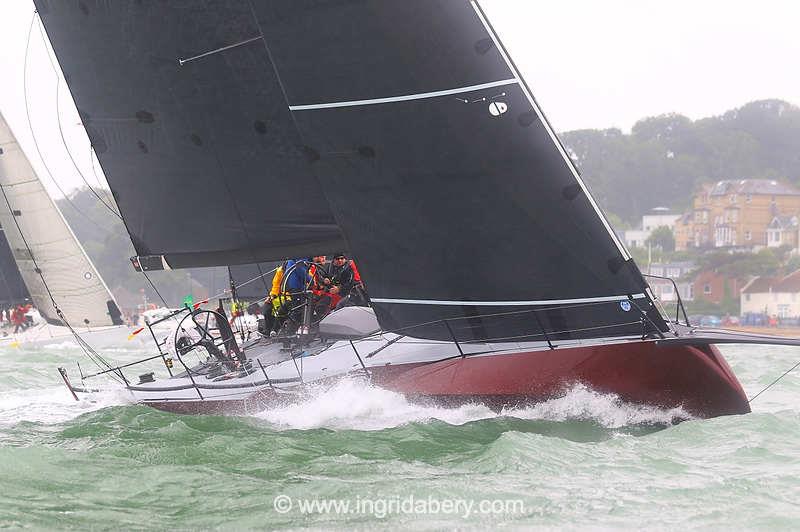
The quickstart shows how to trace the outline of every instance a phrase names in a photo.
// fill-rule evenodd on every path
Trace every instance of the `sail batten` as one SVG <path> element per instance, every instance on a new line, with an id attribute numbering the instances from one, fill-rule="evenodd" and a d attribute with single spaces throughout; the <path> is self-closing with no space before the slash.
<path id="1" fill-rule="evenodd" d="M 397 102 L 430 98 L 442 96 L 460 94 L 477 90 L 514 84 L 520 82 L 516 79 L 507 79 L 464 87 L 430 92 L 389 97 L 377 98 L 365 100 L 354 100 L 338 102 L 298 105 L 289 105 L 289 109 L 293 111 L 298 111 L 330 108 L 372 105 Z"/>
<path id="2" fill-rule="evenodd" d="M 371 301 L 375 303 L 407 304 L 414 305 L 469 306 L 481 306 L 485 307 L 494 306 L 542 306 L 559 305 L 581 303 L 591 303 L 617 301 L 615 302 L 625 301 L 629 299 L 642 299 L 647 297 L 643 292 L 639 294 L 586 298 L 551 300 L 527 301 L 483 301 L 461 300 L 456 301 L 450 300 L 430 300 L 408 299 L 378 298 L 372 298 Z"/>

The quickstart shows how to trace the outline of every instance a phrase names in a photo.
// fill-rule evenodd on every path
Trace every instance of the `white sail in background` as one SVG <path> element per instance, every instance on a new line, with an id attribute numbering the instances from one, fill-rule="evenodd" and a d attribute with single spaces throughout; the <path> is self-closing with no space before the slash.
<path id="1" fill-rule="evenodd" d="M 52 324 L 61 321 L 53 304 L 53 300 L 70 325 L 78 328 L 114 325 L 121 323 L 117 304 L 110 292 L 39 179 L 4 118 L 0 115 L 0 217 L 0 224 L 5 232 L 14 257 L 34 304 L 42 315 Z"/>

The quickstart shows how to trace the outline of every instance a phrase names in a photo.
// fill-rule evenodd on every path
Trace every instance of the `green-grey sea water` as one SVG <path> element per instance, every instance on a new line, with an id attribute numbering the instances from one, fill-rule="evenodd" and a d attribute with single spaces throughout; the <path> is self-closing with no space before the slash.
<path id="1" fill-rule="evenodd" d="M 394 529 L 513 528 L 797 529 L 800 523 L 800 374 L 791 374 L 753 403 L 753 414 L 671 424 L 680 411 L 662 411 L 626 405 L 615 398 L 576 386 L 564 398 L 499 416 L 478 405 L 449 410 L 412 405 L 397 395 L 356 382 L 343 383 L 300 404 L 245 417 L 174 415 L 127 403 L 124 393 L 108 391 L 76 403 L 61 384 L 55 367 L 83 360 L 77 348 L 58 344 L 36 349 L 0 348 L 0 525 L 14 528 L 137 529 L 390 528 Z M 750 396 L 800 359 L 800 348 L 730 346 L 722 350 Z M 347 510 L 299 509 L 300 500 L 349 501 Z M 116 362 L 132 361 L 147 352 L 137 349 L 114 349 L 105 355 Z M 455 501 L 485 503 L 484 511 L 444 508 Z M 293 506 L 276 511 L 277 497 Z"/>

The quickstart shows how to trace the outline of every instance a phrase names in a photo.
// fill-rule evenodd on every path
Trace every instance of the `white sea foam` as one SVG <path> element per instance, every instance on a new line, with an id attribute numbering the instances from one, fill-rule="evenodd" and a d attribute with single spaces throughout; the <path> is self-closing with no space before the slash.
<path id="1" fill-rule="evenodd" d="M 576 384 L 563 395 L 529 407 L 506 411 L 505 415 L 524 419 L 558 421 L 581 420 L 592 420 L 607 428 L 618 428 L 631 425 L 654 424 L 671 424 L 679 420 L 685 420 L 693 417 L 681 407 L 666 409 L 624 402 L 617 394 L 598 392 L 582 384 Z"/>
<path id="2" fill-rule="evenodd" d="M 80 348 L 75 340 L 70 339 L 64 341 L 44 344 L 40 347 L 37 346 L 37 349 L 53 351 L 57 351 L 74 350 Z"/>
<path id="3" fill-rule="evenodd" d="M 608 428 L 645 424 L 667 424 L 692 417 L 681 408 L 663 409 L 627 403 L 614 394 L 601 394 L 583 385 L 573 386 L 562 396 L 528 407 L 503 411 L 499 414 L 480 404 L 469 404 L 454 408 L 426 406 L 410 402 L 403 395 L 373 386 L 362 380 L 345 380 L 328 388 L 310 388 L 306 398 L 290 405 L 263 411 L 255 416 L 280 428 L 289 429 L 329 428 L 335 429 L 378 430 L 415 422 L 438 420 L 454 425 L 459 425 L 472 421 L 502 416 L 531 420 L 563 421 L 576 420 L 590 420 Z"/>
<path id="4" fill-rule="evenodd" d="M 128 402 L 127 394 L 121 389 L 106 389 L 88 394 L 78 394 L 79 400 L 74 399 L 65 386 L 54 386 L 54 387 L 23 390 L 16 390 L 0 392 L 0 425 L 12 425 L 20 422 L 59 423 L 75 418 L 85 413 Z"/>
<path id="5" fill-rule="evenodd" d="M 292 429 L 327 428 L 363 430 L 378 430 L 410 423 L 436 419 L 455 425 L 459 425 L 470 421 L 496 416 L 491 410 L 482 405 L 466 405 L 458 408 L 450 409 L 422 406 L 409 402 L 403 395 L 373 386 L 362 380 L 346 379 L 328 388 L 309 388 L 307 398 L 280 408 L 265 410 L 255 416 L 269 422 L 279 428 Z"/>

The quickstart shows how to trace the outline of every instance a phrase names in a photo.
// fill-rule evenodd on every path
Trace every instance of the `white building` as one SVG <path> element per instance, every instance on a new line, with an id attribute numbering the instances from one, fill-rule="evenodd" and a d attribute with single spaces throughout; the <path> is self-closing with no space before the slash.
<path id="1" fill-rule="evenodd" d="M 656 207 L 647 214 L 642 217 L 641 229 L 626 230 L 624 234 L 625 243 L 629 247 L 645 247 L 647 240 L 653 231 L 659 227 L 668 227 L 674 234 L 676 222 L 682 215 L 671 213 L 669 209 L 665 207 Z"/>
<path id="2" fill-rule="evenodd" d="M 776 215 L 767 227 L 767 247 L 773 247 L 790 246 L 797 249 L 799 224 L 797 216 L 788 216 Z"/>
<path id="3" fill-rule="evenodd" d="M 657 228 L 664 226 L 669 228 L 674 232 L 675 223 L 682 215 L 671 213 L 669 209 L 665 207 L 655 207 L 650 213 L 643 216 L 642 219 L 642 230 L 651 232 Z"/>
<path id="4" fill-rule="evenodd" d="M 744 286 L 741 292 L 741 314 L 749 313 L 773 315 L 784 318 L 800 317 L 800 269 L 786 276 L 770 277 L 757 277 Z"/>
<path id="5" fill-rule="evenodd" d="M 624 233 L 624 237 L 626 244 L 629 248 L 644 247 L 646 246 L 646 241 L 649 237 L 651 232 L 638 229 L 633 230 L 626 230 Z"/>

